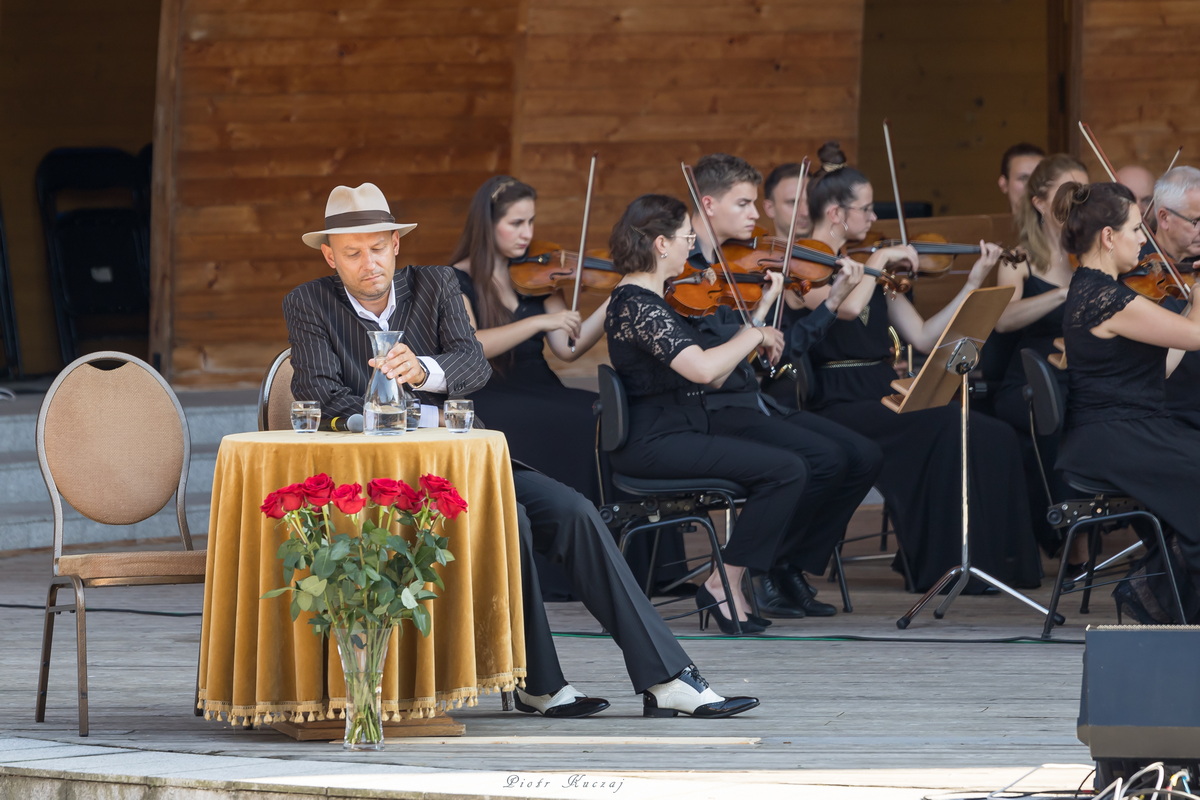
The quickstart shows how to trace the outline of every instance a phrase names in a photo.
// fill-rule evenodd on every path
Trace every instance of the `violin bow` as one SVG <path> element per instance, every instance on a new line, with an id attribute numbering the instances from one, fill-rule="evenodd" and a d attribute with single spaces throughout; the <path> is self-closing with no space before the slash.
<path id="1" fill-rule="evenodd" d="M 576 260 L 576 274 L 570 311 L 574 312 L 578 310 L 582 276 L 585 257 L 585 249 L 596 165 L 598 156 L 598 152 L 593 152 L 591 157 L 589 171 L 579 248 Z M 569 339 L 569 345 L 571 352 L 575 352 L 575 339 Z"/>
<path id="2" fill-rule="evenodd" d="M 1183 150 L 1182 144 L 1177 150 L 1163 174 L 1169 173 L 1175 166 Z M 1155 206 L 1155 202 L 1153 196 L 1142 216 L 1143 222 L 1147 219 Z"/>
<path id="3" fill-rule="evenodd" d="M 1155 251 L 1162 260 L 1168 273 L 1181 292 L 1184 299 L 1190 300 L 1191 290 L 1184 283 L 1174 264 L 1164 253 L 1152 232 L 1144 221 L 1139 220 L 1139 224 L 1142 231 L 1152 245 Z M 1095 138 L 1089 126 L 1084 121 L 1079 121 L 1078 125 L 1086 141 L 1102 165 L 1110 181 L 1117 183 L 1114 169 Z"/>
<path id="4" fill-rule="evenodd" d="M 802 160 L 794 197 L 794 203 L 787 238 L 784 245 L 781 275 L 786 281 L 790 268 L 791 249 L 796 241 L 795 237 L 800 199 L 808 172 L 811 159 L 806 155 Z M 784 302 L 782 292 L 777 301 L 773 318 L 773 327 L 781 329 Z"/>
<path id="5" fill-rule="evenodd" d="M 889 121 L 885 118 L 883 122 L 883 132 L 891 179 L 899 229 L 902 245 L 906 246 L 909 244 L 901 199 L 899 191 L 897 174 L 890 135 Z M 916 273 L 916 265 L 914 265 L 914 276 Z"/>

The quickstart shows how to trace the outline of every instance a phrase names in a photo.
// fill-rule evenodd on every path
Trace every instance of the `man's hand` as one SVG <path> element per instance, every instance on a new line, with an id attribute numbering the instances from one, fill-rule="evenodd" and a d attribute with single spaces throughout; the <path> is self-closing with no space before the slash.
<path id="1" fill-rule="evenodd" d="M 408 346 L 402 343 L 397 343 L 377 365 L 375 358 L 369 359 L 368 364 L 372 367 L 381 369 L 388 378 L 395 379 L 413 386 L 422 386 L 428 377 L 428 373 L 417 357 Z"/>

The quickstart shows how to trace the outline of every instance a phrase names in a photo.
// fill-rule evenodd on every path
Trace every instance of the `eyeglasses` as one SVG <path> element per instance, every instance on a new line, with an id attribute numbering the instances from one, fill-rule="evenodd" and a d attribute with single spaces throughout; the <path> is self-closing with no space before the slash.
<path id="1" fill-rule="evenodd" d="M 842 208 L 849 210 L 854 210 L 859 211 L 868 216 L 875 215 L 875 208 L 873 202 L 860 207 L 848 205 L 842 205 Z"/>
<path id="2" fill-rule="evenodd" d="M 1190 218 L 1172 209 L 1164 207 L 1168 213 L 1186 222 L 1193 227 L 1200 227 L 1200 217 L 1194 218 Z"/>
<path id="3" fill-rule="evenodd" d="M 694 232 L 681 235 L 674 235 L 667 237 L 672 239 L 679 238 L 683 238 L 686 240 L 689 247 L 693 246 L 695 244 L 698 234 Z"/>

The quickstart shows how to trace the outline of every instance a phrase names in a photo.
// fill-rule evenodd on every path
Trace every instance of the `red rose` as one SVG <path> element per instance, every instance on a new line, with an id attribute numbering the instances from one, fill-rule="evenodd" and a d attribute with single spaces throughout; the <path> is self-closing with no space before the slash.
<path id="1" fill-rule="evenodd" d="M 304 506 L 306 502 L 305 494 L 303 485 L 298 483 L 276 490 L 283 504 L 284 510 L 291 511 L 296 510 Z"/>
<path id="2" fill-rule="evenodd" d="M 402 494 L 399 483 L 392 479 L 381 478 L 372 480 L 368 485 L 367 491 L 371 501 L 381 506 L 392 506 Z"/>
<path id="3" fill-rule="evenodd" d="M 396 507 L 403 511 L 413 514 L 418 513 L 422 508 L 424 504 L 424 496 L 404 481 L 396 481 L 400 491 L 399 496 L 395 502 Z"/>
<path id="4" fill-rule="evenodd" d="M 419 482 L 420 486 L 432 495 L 436 495 L 447 490 L 457 491 L 452 483 L 446 479 L 432 474 L 427 474 L 420 477 Z"/>
<path id="5" fill-rule="evenodd" d="M 344 484 L 333 490 L 331 497 L 333 502 L 340 512 L 347 514 L 355 514 L 361 511 L 366 501 L 362 494 L 362 488 L 359 483 Z"/>
<path id="6" fill-rule="evenodd" d="M 278 492 L 271 492 L 265 499 L 260 509 L 266 516 L 277 519 L 281 519 L 285 516 L 286 510 L 284 507 L 282 499 Z"/>
<path id="7" fill-rule="evenodd" d="M 334 488 L 334 484 L 331 478 L 324 473 L 308 477 L 301 486 L 308 502 L 312 505 L 318 507 L 327 505 L 330 501 Z"/>
<path id="8" fill-rule="evenodd" d="M 453 519 L 467 509 L 467 505 L 451 482 L 439 476 L 428 474 L 420 477 L 420 484 L 428 493 L 433 500 L 439 512 L 449 519 Z"/>
<path id="9" fill-rule="evenodd" d="M 453 520 L 461 513 L 467 510 L 467 504 L 454 488 L 448 490 L 434 496 L 435 503 L 439 511 L 448 519 Z"/>

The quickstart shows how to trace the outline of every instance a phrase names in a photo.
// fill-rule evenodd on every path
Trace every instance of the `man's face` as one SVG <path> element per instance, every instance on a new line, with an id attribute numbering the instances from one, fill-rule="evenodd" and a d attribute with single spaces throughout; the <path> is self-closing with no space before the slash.
<path id="1" fill-rule="evenodd" d="M 791 225 L 793 211 L 796 207 L 795 196 L 798 175 L 778 181 L 770 198 L 764 198 L 764 214 L 774 222 L 776 235 L 785 236 Z M 796 236 L 808 236 L 812 231 L 813 226 L 808 211 L 806 193 L 802 187 L 799 205 L 799 212 L 796 216 Z"/>
<path id="2" fill-rule="evenodd" d="M 1200 225 L 1191 224 L 1190 220 L 1200 219 L 1200 188 L 1187 191 L 1183 203 L 1167 204 L 1163 207 L 1156 207 L 1155 212 L 1158 221 L 1157 238 L 1167 255 L 1175 259 L 1185 259 L 1200 256 Z"/>
<path id="3" fill-rule="evenodd" d="M 392 283 L 399 246 L 399 235 L 395 230 L 381 232 L 333 234 L 328 236 L 329 244 L 323 244 L 321 248 L 327 262 L 338 274 L 350 294 L 365 305 L 387 297 Z"/>
<path id="4" fill-rule="evenodd" d="M 1133 191 L 1142 212 L 1145 213 L 1153 198 L 1155 176 L 1147 169 L 1138 165 L 1128 165 L 1118 170 L 1115 174 L 1118 182 L 1124 185 Z"/>
<path id="5" fill-rule="evenodd" d="M 1025 194 L 1027 184 L 1031 174 L 1043 158 L 1035 155 L 1018 155 L 1009 160 L 1008 176 L 1001 175 L 998 182 L 1000 191 L 1008 197 L 1011 211 L 1015 216 L 1018 207 Z"/>
<path id="6" fill-rule="evenodd" d="M 719 198 L 707 194 L 703 199 L 704 206 L 710 218 L 719 245 L 731 239 L 752 239 L 756 220 L 760 217 L 754 202 L 757 198 L 757 187 L 749 182 L 740 182 Z"/>

